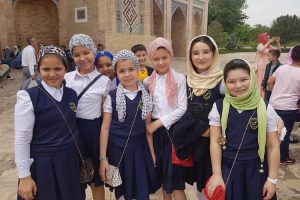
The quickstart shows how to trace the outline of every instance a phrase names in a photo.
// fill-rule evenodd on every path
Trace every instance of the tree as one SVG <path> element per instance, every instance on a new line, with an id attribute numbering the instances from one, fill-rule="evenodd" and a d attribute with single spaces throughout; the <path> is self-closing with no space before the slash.
<path id="1" fill-rule="evenodd" d="M 234 32 L 239 39 L 240 41 L 244 42 L 248 42 L 250 39 L 250 34 L 252 30 L 251 26 L 247 24 L 240 24 L 239 26 L 235 28 Z"/>
<path id="2" fill-rule="evenodd" d="M 267 26 L 259 24 L 258 24 L 254 25 L 254 26 L 250 32 L 250 41 L 253 41 L 258 42 L 258 34 L 266 32 L 269 32 L 270 30 L 271 29 Z"/>
<path id="3" fill-rule="evenodd" d="M 298 16 L 294 15 L 284 15 L 286 16 L 281 16 L 274 20 L 271 26 L 270 33 L 273 35 L 278 35 L 282 38 L 280 40 L 282 44 L 286 44 L 288 42 L 295 41 L 299 41 L 300 39 L 300 34 L 299 30 L 300 24 L 300 19 Z"/>
<path id="4" fill-rule="evenodd" d="M 209 24 L 213 21 L 217 20 L 221 23 L 223 27 L 225 32 L 229 33 L 233 33 L 235 28 L 244 22 L 245 19 L 247 19 L 247 16 L 243 13 L 243 9 L 247 8 L 246 0 L 211 0 L 209 1 L 208 14 L 208 24 Z"/>
<path id="5" fill-rule="evenodd" d="M 208 31 L 208 35 L 212 37 L 216 42 L 219 48 L 220 47 L 225 47 L 227 44 L 227 40 L 228 34 L 224 32 L 223 33 L 223 28 L 221 24 L 217 21 L 212 21 L 208 26 L 207 33 Z"/>

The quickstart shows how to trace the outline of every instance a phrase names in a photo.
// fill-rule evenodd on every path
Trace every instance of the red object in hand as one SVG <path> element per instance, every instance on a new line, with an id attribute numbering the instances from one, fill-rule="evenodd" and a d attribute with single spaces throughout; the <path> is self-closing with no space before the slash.
<path id="1" fill-rule="evenodd" d="M 207 181 L 204 189 L 204 193 L 207 199 L 210 200 L 225 200 L 225 190 L 221 185 L 217 186 L 217 187 L 213 192 L 210 197 L 209 195 L 208 197 L 208 184 L 211 178 L 211 176 Z"/>
<path id="2" fill-rule="evenodd" d="M 192 156 L 189 156 L 188 158 L 184 160 L 180 160 L 176 155 L 174 146 L 172 144 L 172 150 L 171 154 L 172 164 L 181 165 L 179 166 L 188 167 L 193 167 L 193 161 Z"/>

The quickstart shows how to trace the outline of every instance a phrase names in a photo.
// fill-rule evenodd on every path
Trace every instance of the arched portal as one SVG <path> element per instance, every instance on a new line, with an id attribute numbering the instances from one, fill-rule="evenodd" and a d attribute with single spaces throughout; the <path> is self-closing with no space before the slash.
<path id="1" fill-rule="evenodd" d="M 155 0 L 153 0 L 153 29 L 154 29 L 153 31 L 154 35 L 158 36 L 159 37 L 164 37 L 164 20 L 163 13 Z"/>
<path id="2" fill-rule="evenodd" d="M 196 36 L 202 34 L 202 18 L 199 13 L 200 12 L 196 12 L 194 16 L 193 15 L 192 24 L 192 32 L 193 36 Z"/>
<path id="3" fill-rule="evenodd" d="M 59 45 L 59 38 L 58 9 L 56 1 L 50 0 L 37 1 L 35 0 L 18 0 L 14 2 L 13 10 L 15 22 L 16 36 L 16 40 L 18 44 L 26 45 L 26 38 L 30 36 L 36 37 L 39 43 L 44 44 L 50 44 Z"/>
<path id="4" fill-rule="evenodd" d="M 179 57 L 184 57 L 186 53 L 186 19 L 181 8 L 182 7 L 177 7 L 172 17 L 171 24 L 171 36 L 174 54 L 174 56 Z"/>

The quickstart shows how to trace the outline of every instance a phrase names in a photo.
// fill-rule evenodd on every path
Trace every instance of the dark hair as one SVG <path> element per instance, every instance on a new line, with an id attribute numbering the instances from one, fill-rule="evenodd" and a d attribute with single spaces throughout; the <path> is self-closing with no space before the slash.
<path id="1" fill-rule="evenodd" d="M 292 50 L 291 56 L 292 60 L 296 62 L 300 62 L 300 45 L 296 45 L 298 46 L 294 46 Z"/>
<path id="2" fill-rule="evenodd" d="M 281 53 L 282 52 L 278 49 L 273 49 L 268 52 L 271 53 L 271 55 L 276 57 L 278 59 L 280 57 Z"/>
<path id="3" fill-rule="evenodd" d="M 37 64 L 37 69 L 39 73 L 40 69 L 40 66 L 41 62 L 45 59 L 43 58 L 47 58 L 49 55 L 53 55 L 57 57 L 57 59 L 61 61 L 65 67 L 66 72 L 67 70 L 67 63 L 65 59 L 67 58 L 62 58 L 62 57 L 55 54 L 46 54 L 46 55 L 41 58 L 41 59 Z"/>
<path id="4" fill-rule="evenodd" d="M 193 67 L 195 68 L 194 64 L 192 62 L 192 49 L 195 44 L 199 42 L 201 42 L 207 44 L 212 52 L 213 52 L 214 55 L 216 51 L 216 47 L 215 46 L 209 38 L 205 36 L 201 36 L 199 37 L 198 37 L 192 41 L 190 46 L 189 53 L 189 58 L 191 62 Z"/>
<path id="5" fill-rule="evenodd" d="M 32 42 L 35 38 L 30 36 L 30 37 L 27 38 L 27 42 L 30 46 L 32 43 Z"/>
<path id="6" fill-rule="evenodd" d="M 234 59 L 230 61 L 225 65 L 223 73 L 224 79 L 224 81 L 226 81 L 228 76 L 229 72 L 233 70 L 242 69 L 246 71 L 250 76 L 250 67 L 244 60 L 240 59 Z"/>
<path id="7" fill-rule="evenodd" d="M 134 45 L 131 49 L 131 50 L 134 54 L 135 53 L 138 51 L 146 51 L 147 53 L 146 47 L 142 44 L 138 44 Z"/>

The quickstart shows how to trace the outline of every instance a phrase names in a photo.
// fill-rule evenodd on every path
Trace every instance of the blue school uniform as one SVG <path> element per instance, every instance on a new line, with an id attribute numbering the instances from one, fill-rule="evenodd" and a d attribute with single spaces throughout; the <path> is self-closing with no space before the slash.
<path id="1" fill-rule="evenodd" d="M 76 107 L 71 105 L 77 105 L 77 94 L 71 89 L 64 86 L 64 90 L 61 102 L 56 101 L 54 98 L 50 99 L 46 94 L 37 87 L 34 87 L 27 90 L 33 105 L 35 117 L 32 140 L 30 146 L 30 157 L 34 159 L 34 161 L 30 169 L 31 175 L 37 186 L 37 194 L 35 199 L 48 200 L 82 200 L 83 196 L 81 188 L 80 177 L 80 162 L 79 155 L 72 137 L 64 120 L 52 100 L 56 102 L 62 111 L 72 130 L 77 141 L 78 139 L 78 129 L 76 125 Z M 46 91 L 40 83 L 39 87 Z"/>
<path id="2" fill-rule="evenodd" d="M 193 157 L 194 165 L 192 169 L 187 169 L 188 171 L 186 179 L 186 182 L 190 184 L 197 183 L 197 188 L 200 192 L 204 188 L 207 180 L 212 174 L 212 170 L 209 147 L 210 143 L 210 137 L 201 137 L 193 144 L 194 152 Z M 187 87 L 188 104 L 187 113 L 192 114 L 196 118 L 203 121 L 207 122 L 209 125 L 208 115 L 211 110 L 214 103 L 219 99 L 224 97 L 220 92 L 220 86 L 221 82 L 220 82 L 212 89 L 207 90 L 203 95 L 199 96 L 195 96 L 191 94 L 192 88 Z"/>
<path id="3" fill-rule="evenodd" d="M 265 158 L 264 167 L 264 173 L 260 173 L 259 171 L 261 163 L 258 153 L 258 139 L 257 116 L 256 110 L 245 110 L 241 113 L 237 112 L 231 105 L 228 116 L 228 123 L 226 131 L 226 150 L 222 150 L 222 164 L 221 164 L 223 179 L 225 183 L 229 175 L 228 182 L 226 186 L 226 199 L 235 200 L 259 200 L 263 199 L 262 195 L 263 187 L 268 175 L 267 158 Z M 251 116 L 251 119 L 247 128 L 243 142 L 230 176 L 229 173 L 231 168 L 244 132 L 250 118 Z M 223 101 L 219 99 L 216 103 L 221 118 Z M 274 195 L 272 199 L 276 199 L 276 195 Z M 249 124 L 253 123 L 252 126 Z"/>
<path id="4" fill-rule="evenodd" d="M 119 168 L 122 180 L 122 184 L 115 188 L 115 195 L 118 200 L 123 194 L 125 199 L 149 199 L 149 194 L 154 193 L 161 187 L 157 177 L 146 136 L 145 120 L 142 119 L 141 114 L 142 112 L 140 108 L 137 113 L 135 122 L 133 126 L 132 132 Z M 116 89 L 110 92 L 112 104 L 112 119 L 109 132 L 109 137 L 107 151 L 108 160 L 110 165 L 118 166 L 119 162 L 133 122 L 136 110 L 141 98 L 141 91 L 139 91 L 136 97 L 131 101 L 125 94 L 126 102 L 126 115 L 124 123 L 118 120 L 118 114 L 116 110 Z"/>

